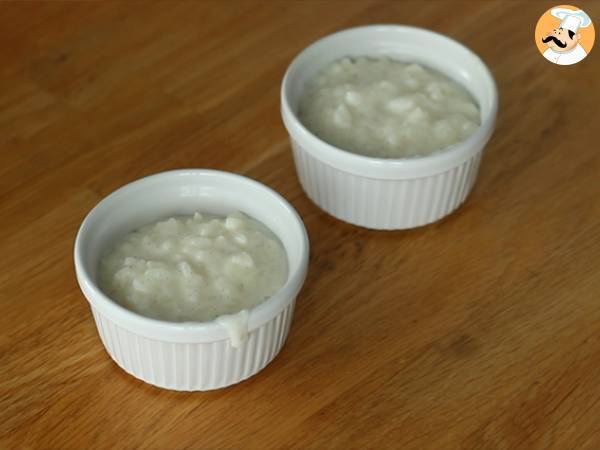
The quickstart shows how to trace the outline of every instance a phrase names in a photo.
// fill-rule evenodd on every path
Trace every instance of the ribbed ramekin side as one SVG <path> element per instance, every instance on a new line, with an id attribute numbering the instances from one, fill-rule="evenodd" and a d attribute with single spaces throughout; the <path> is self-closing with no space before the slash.
<path id="1" fill-rule="evenodd" d="M 374 229 L 405 229 L 421 226 L 438 220 L 455 210 L 466 198 L 471 190 L 477 175 L 481 153 L 479 151 L 467 160 L 434 175 L 419 178 L 394 180 L 369 178 L 338 170 L 314 157 L 296 142 L 292 140 L 292 148 L 297 172 L 301 185 L 310 199 L 320 207 L 335 217 L 353 224 Z"/>
<path id="2" fill-rule="evenodd" d="M 92 307 L 93 314 L 101 340 L 112 359 L 124 370 L 135 377 L 153 385 L 167 389 L 189 391 L 217 389 L 237 383 L 252 376 L 261 370 L 274 359 L 283 346 L 287 337 L 293 316 L 294 301 L 269 321 L 249 333 L 247 341 L 240 348 L 232 348 L 229 339 L 205 343 L 181 343 L 167 342 L 138 335 L 117 325 Z"/>

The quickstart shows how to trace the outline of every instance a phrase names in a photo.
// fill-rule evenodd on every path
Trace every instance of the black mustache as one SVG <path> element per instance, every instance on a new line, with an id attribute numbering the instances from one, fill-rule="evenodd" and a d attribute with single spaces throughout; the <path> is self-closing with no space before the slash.
<path id="1" fill-rule="evenodd" d="M 554 36 L 547 36 L 546 38 L 542 38 L 542 42 L 545 43 L 550 42 L 548 41 L 553 41 L 557 46 L 561 48 L 565 48 L 567 44 L 562 42 L 557 38 Z"/>

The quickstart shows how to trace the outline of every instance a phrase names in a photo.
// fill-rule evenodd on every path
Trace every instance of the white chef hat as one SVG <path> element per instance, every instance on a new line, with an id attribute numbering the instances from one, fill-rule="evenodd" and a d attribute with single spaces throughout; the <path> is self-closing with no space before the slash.
<path id="1" fill-rule="evenodd" d="M 570 30 L 576 33 L 580 27 L 583 28 L 588 27 L 591 23 L 591 19 L 584 11 L 580 10 L 572 10 L 565 8 L 554 8 L 551 10 L 551 14 L 561 20 L 560 27 L 567 30 Z"/>

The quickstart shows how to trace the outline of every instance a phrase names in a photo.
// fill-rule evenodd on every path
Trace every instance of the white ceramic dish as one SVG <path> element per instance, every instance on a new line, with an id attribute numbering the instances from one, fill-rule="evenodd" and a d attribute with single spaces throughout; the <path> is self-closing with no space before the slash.
<path id="1" fill-rule="evenodd" d="M 291 322 L 296 298 L 305 278 L 308 260 L 309 247 L 307 234 L 301 219 L 291 205 L 277 193 L 256 181 L 241 176 L 219 171 L 190 169 L 165 172 L 140 179 L 117 190 L 104 199 L 87 215 L 78 232 L 74 249 L 75 266 L 78 282 L 90 305 L 101 339 L 109 354 L 119 366 L 132 375 L 151 384 L 168 389 L 194 391 L 220 388 L 239 382 L 257 373 L 275 357 L 285 342 Z M 274 296 L 250 311 L 247 340 L 238 348 L 232 347 L 226 329 L 216 322 L 167 322 L 144 317 L 126 309 L 110 299 L 99 289 L 96 282 L 98 262 L 103 252 L 111 242 L 141 226 L 165 217 L 203 211 L 223 215 L 236 210 L 241 211 L 265 224 L 279 237 L 287 253 L 289 269 L 287 282 Z"/>
<path id="2" fill-rule="evenodd" d="M 324 37 L 303 50 L 288 67 L 281 87 L 281 109 L 283 121 L 289 133 L 298 177 L 307 195 L 320 207 L 335 217 L 350 223 L 374 229 L 406 229 L 431 223 L 451 213 L 463 202 L 471 190 L 476 178 L 482 152 L 494 129 L 498 104 L 496 85 L 490 71 L 477 55 L 459 43 L 438 33 L 415 27 L 391 25 L 376 25 L 349 29 Z M 321 140 L 304 127 L 297 117 L 299 101 L 306 83 L 324 66 L 342 57 L 359 55 L 388 56 L 403 61 L 420 63 L 440 71 L 465 86 L 477 101 L 481 112 L 481 126 L 469 139 L 429 156 L 405 159 L 385 159 L 368 157 L 344 151 Z"/>

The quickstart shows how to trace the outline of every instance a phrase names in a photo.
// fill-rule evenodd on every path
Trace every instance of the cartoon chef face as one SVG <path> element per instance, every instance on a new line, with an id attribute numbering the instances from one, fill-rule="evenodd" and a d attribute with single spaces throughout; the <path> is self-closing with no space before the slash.
<path id="1" fill-rule="evenodd" d="M 576 34 L 573 30 L 560 27 L 554 29 L 549 32 L 542 38 L 542 42 L 546 44 L 550 48 L 556 52 L 566 52 L 570 51 L 577 46 L 578 41 L 581 39 L 581 34 Z"/>
<path id="2" fill-rule="evenodd" d="M 587 14 L 582 10 L 572 9 L 564 7 L 550 9 L 550 14 L 561 21 L 555 24 L 552 30 L 543 29 L 541 36 L 538 34 L 539 38 L 547 47 L 542 54 L 546 59 L 555 64 L 562 65 L 569 65 L 574 64 L 586 58 L 587 54 L 586 50 L 581 44 L 582 35 L 586 36 L 585 32 L 581 32 L 580 28 L 585 28 L 591 26 L 591 20 Z"/>

